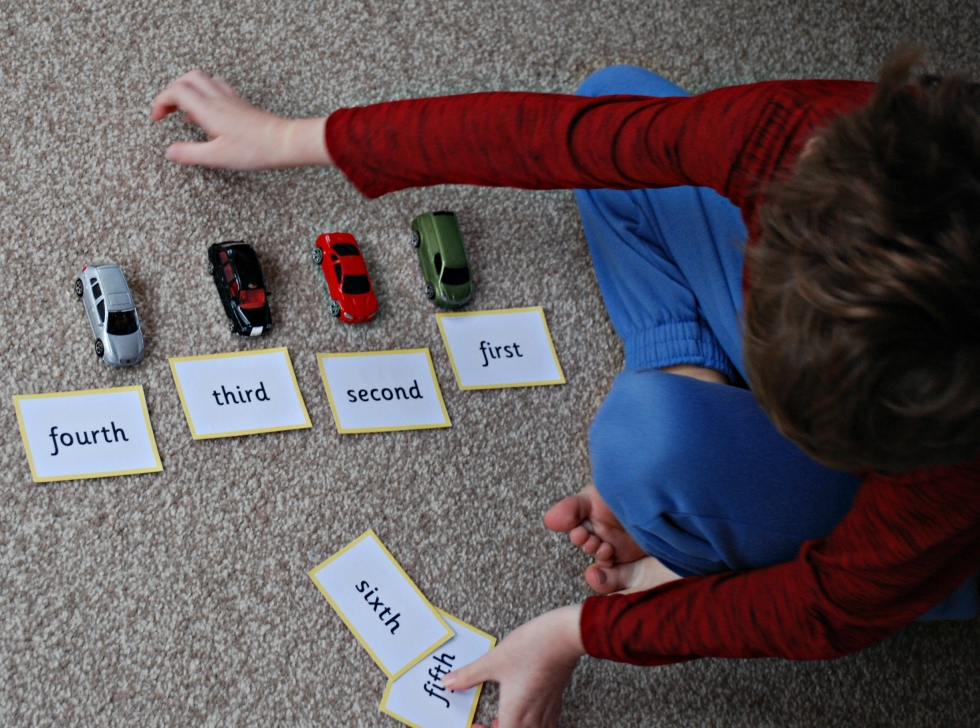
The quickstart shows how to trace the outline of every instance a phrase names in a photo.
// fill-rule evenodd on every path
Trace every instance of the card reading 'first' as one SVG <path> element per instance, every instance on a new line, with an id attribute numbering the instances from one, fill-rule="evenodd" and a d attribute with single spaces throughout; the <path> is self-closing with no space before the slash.
<path id="1" fill-rule="evenodd" d="M 142 386 L 47 394 L 14 396 L 14 402 L 21 433 L 34 482 L 41 482 L 113 476 L 161 471 L 162 467 L 150 422 Z"/>
<path id="2" fill-rule="evenodd" d="M 414 728 L 469 728 L 473 721 L 483 684 L 463 691 L 449 691 L 442 683 L 442 676 L 469 664 L 486 654 L 495 646 L 496 638 L 439 610 L 456 633 L 452 639 L 441 645 L 397 679 L 389 680 L 380 705 L 381 711 Z"/>
<path id="3" fill-rule="evenodd" d="M 428 601 L 381 542 L 373 530 L 369 531 L 308 573 L 324 596 L 385 674 L 395 679 L 452 637 L 454 633 L 439 613 Z"/>
<path id="4" fill-rule="evenodd" d="M 169 359 L 172 372 L 191 433 L 195 439 L 219 438 L 312 427 L 295 375 L 287 348 L 274 349 L 174 358 Z"/>
<path id="5" fill-rule="evenodd" d="M 460 390 L 484 389 L 564 384 L 565 380 L 548 328 L 543 309 L 539 307 L 490 311 L 439 313 L 437 319 Z"/>
<path id="6" fill-rule="evenodd" d="M 424 349 L 327 354 L 318 354 L 321 373 L 338 431 L 342 434 L 451 427 L 451 423 L 436 376 L 429 350 Z"/>

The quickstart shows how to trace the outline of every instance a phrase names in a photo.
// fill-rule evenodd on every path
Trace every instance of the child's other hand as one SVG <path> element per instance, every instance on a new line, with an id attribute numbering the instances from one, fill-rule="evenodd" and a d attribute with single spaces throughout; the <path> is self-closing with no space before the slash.
<path id="1" fill-rule="evenodd" d="M 580 657 L 585 653 L 579 632 L 580 604 L 550 611 L 522 625 L 505 638 L 500 645 L 481 658 L 443 677 L 443 684 L 452 690 L 464 690 L 486 681 L 499 682 L 498 720 L 493 721 L 494 728 L 553 728 L 557 723 L 561 712 L 562 694 Z"/>
<path id="2" fill-rule="evenodd" d="M 205 142 L 177 142 L 167 148 L 168 159 L 181 164 L 243 170 L 250 170 L 311 165 L 327 165 L 331 163 L 324 139 L 325 118 L 290 120 L 261 110 L 240 97 L 229 83 L 218 77 L 211 77 L 197 69 L 178 78 L 153 99 L 150 119 L 157 121 L 178 110 L 183 111 L 187 121 L 201 127 L 210 139 Z"/>

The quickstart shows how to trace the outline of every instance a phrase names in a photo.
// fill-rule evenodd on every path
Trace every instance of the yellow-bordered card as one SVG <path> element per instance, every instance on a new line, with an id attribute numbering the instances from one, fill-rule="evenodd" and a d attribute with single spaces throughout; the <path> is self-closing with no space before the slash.
<path id="1" fill-rule="evenodd" d="M 565 380 L 542 307 L 455 313 L 437 313 L 437 322 L 451 362 L 458 386 L 462 390 L 486 389 L 564 384 Z"/>
<path id="2" fill-rule="evenodd" d="M 347 353 L 322 353 L 317 355 L 320 371 L 338 431 L 343 434 L 452 427 L 428 348 L 420 349 Z"/>
<path id="3" fill-rule="evenodd" d="M 142 386 L 137 386 L 32 395 L 20 395 L 13 397 L 20 430 L 34 482 L 96 478 L 163 471 L 150 420 Z"/>
<path id="4" fill-rule="evenodd" d="M 453 636 L 453 631 L 437 610 L 433 607 L 376 535 L 372 528 L 308 573 L 315 584 L 357 639 L 389 678 L 397 678 Z"/>
<path id="5" fill-rule="evenodd" d="M 307 428 L 312 426 L 287 349 L 281 347 L 272 349 L 170 358 L 169 363 L 187 421 L 194 439 L 219 438 Z"/>
<path id="6" fill-rule="evenodd" d="M 496 645 L 496 638 L 454 617 L 443 610 L 439 610 L 455 631 L 455 636 L 437 648 L 401 676 L 388 681 L 380 706 L 381 711 L 414 728 L 469 728 L 474 718 L 483 684 L 467 690 L 454 692 L 447 690 L 441 680 L 442 676 L 471 663 L 489 652 Z"/>

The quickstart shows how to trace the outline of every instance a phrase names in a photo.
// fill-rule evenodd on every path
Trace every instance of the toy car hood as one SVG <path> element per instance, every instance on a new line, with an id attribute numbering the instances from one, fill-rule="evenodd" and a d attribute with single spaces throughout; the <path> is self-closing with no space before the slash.
<path id="1" fill-rule="evenodd" d="M 107 364 L 116 365 L 127 365 L 137 363 L 142 357 L 143 350 L 142 341 L 142 333 L 138 331 L 135 333 L 122 336 L 106 335 L 107 348 L 103 357 Z"/>

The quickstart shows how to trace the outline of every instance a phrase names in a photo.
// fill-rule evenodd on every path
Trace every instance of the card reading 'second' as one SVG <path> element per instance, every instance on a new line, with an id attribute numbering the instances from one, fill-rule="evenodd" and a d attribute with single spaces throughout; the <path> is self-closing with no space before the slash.
<path id="1" fill-rule="evenodd" d="M 368 531 L 308 573 L 324 596 L 385 674 L 390 678 L 399 676 L 454 635 L 452 630 L 380 541 L 373 530 Z"/>
<path id="2" fill-rule="evenodd" d="M 443 676 L 472 662 L 486 654 L 495 646 L 496 638 L 439 610 L 455 632 L 455 636 L 437 648 L 399 677 L 388 681 L 380 707 L 381 711 L 414 728 L 469 728 L 474 717 L 482 688 L 482 684 L 464 691 L 450 691 L 442 683 Z"/>
<path id="3" fill-rule="evenodd" d="M 282 347 L 273 349 L 171 358 L 170 366 L 192 436 L 196 439 L 229 437 L 268 432 L 308 428 L 312 426 L 295 375 L 287 349 Z"/>
<path id="4" fill-rule="evenodd" d="M 321 374 L 338 431 L 343 434 L 451 427 L 451 423 L 428 349 L 421 349 L 327 354 L 317 354 Z"/>
<path id="5" fill-rule="evenodd" d="M 466 390 L 565 384 L 565 379 L 553 344 L 542 307 L 530 308 L 437 314 L 437 320 L 460 390 Z"/>
<path id="6" fill-rule="evenodd" d="M 33 480 L 39 482 L 126 475 L 161 471 L 162 467 L 151 425 L 142 386 L 34 395 L 15 395 L 14 402 L 21 434 L 27 454 Z"/>

